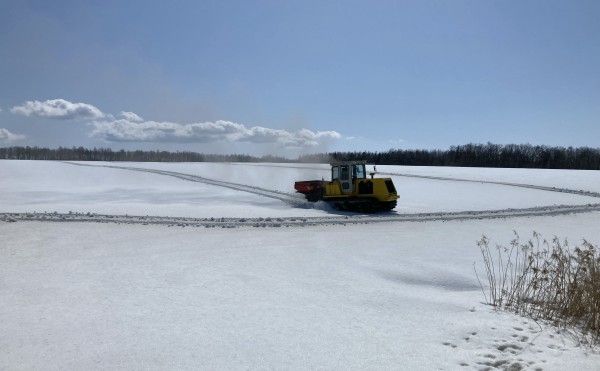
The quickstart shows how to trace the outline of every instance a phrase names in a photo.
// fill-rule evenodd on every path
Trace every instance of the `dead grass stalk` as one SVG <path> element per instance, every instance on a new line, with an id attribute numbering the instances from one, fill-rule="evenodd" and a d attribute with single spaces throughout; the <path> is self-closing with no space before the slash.
<path id="1" fill-rule="evenodd" d="M 482 255 L 487 285 L 487 292 L 475 270 L 486 301 L 490 305 L 534 318 L 546 320 L 561 328 L 575 330 L 581 342 L 596 346 L 600 341 L 600 257 L 596 247 L 584 239 L 579 246 L 571 248 L 567 240 L 562 241 L 556 237 L 549 241 L 543 239 L 541 235 L 534 232 L 533 237 L 523 244 L 515 231 L 508 247 L 497 245 L 491 247 L 490 240 L 484 235 L 477 243 Z"/>

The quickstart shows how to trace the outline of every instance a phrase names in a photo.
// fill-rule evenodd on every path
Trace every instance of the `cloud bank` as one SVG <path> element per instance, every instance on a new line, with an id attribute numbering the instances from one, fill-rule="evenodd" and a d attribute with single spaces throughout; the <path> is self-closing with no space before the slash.
<path id="1" fill-rule="evenodd" d="M 340 134 L 334 131 L 319 131 L 315 132 L 305 129 L 293 133 L 280 129 L 275 129 L 258 126 L 247 128 L 245 125 L 223 120 L 212 122 L 207 122 L 184 124 L 169 122 L 146 121 L 132 112 L 121 112 L 121 118 L 113 120 L 95 121 L 93 124 L 95 128 L 91 134 L 92 136 L 113 142 L 169 142 L 173 143 L 182 142 L 186 143 L 193 142 L 199 143 L 216 142 L 248 142 L 258 144 L 270 143 L 292 148 L 299 147 L 310 147 L 318 145 L 324 141 L 341 138 Z"/>
<path id="2" fill-rule="evenodd" d="M 328 141 L 342 138 L 337 131 L 312 131 L 305 128 L 295 132 L 258 126 L 248 127 L 242 124 L 224 120 L 184 124 L 172 122 L 161 122 L 145 120 L 135 113 L 131 112 L 122 112 L 116 117 L 111 114 L 104 113 L 93 105 L 82 103 L 73 103 L 63 99 L 56 99 L 43 101 L 28 101 L 11 109 L 12 113 L 28 116 L 59 120 L 78 120 L 87 122 L 94 128 L 89 136 L 111 142 L 148 142 L 171 143 L 198 143 L 221 142 L 227 143 L 244 142 L 259 144 L 273 144 L 289 148 L 315 147 Z"/>
<path id="3" fill-rule="evenodd" d="M 92 105 L 84 103 L 73 103 L 63 99 L 53 99 L 55 100 L 37 101 L 28 101 L 19 106 L 16 106 L 11 109 L 11 113 L 27 116 L 31 116 L 44 118 L 64 120 L 81 119 L 95 119 L 102 118 L 104 115 L 99 109 Z"/>
<path id="4" fill-rule="evenodd" d="M 20 140 L 25 138 L 25 136 L 23 135 L 16 134 L 12 133 L 6 129 L 2 128 L 0 128 L 0 142 L 10 142 Z"/>

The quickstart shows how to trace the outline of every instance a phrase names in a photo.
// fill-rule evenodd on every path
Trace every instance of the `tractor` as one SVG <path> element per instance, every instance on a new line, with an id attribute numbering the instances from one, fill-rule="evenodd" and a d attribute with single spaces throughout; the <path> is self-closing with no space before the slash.
<path id="1" fill-rule="evenodd" d="M 294 186 L 296 191 L 303 194 L 309 202 L 325 201 L 340 211 L 350 211 L 366 213 L 373 213 L 383 211 L 390 211 L 396 207 L 399 196 L 391 178 L 374 178 L 376 167 L 367 177 L 366 166 L 366 161 L 346 161 L 331 163 L 331 181 L 321 180 L 297 181 Z"/>

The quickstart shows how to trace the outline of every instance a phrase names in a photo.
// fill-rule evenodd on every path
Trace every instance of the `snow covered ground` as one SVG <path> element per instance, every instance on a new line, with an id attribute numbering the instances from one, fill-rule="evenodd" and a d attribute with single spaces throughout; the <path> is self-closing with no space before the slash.
<path id="1" fill-rule="evenodd" d="M 507 245 L 515 229 L 525 241 L 535 230 L 547 238 L 568 238 L 572 246 L 584 238 L 596 245 L 600 242 L 600 211 L 581 214 L 455 221 L 399 222 L 271 228 L 205 228 L 134 224 L 32 221 L 0 222 L 0 370 L 129 369 L 309 369 L 482 370 L 486 369 L 599 370 L 600 354 L 577 344 L 571 335 L 526 318 L 495 311 L 485 305 L 472 265 L 482 269 L 476 242 L 484 233 L 495 243 Z M 293 180 L 328 178 L 328 166 L 308 164 L 226 164 L 88 163 L 96 167 L 56 162 L 26 161 L 0 161 L 0 213 L 52 212 L 176 216 L 204 218 L 355 218 L 352 214 L 334 212 L 326 207 L 307 208 L 255 193 L 260 188 L 293 195 Z M 499 169 L 428 168 L 378 166 L 377 170 L 391 174 L 402 198 L 393 214 L 485 210 L 517 209 L 539 206 L 599 204 L 599 197 L 498 184 L 515 183 L 600 193 L 600 172 Z M 175 176 L 102 166 L 114 166 L 165 171 L 246 186 L 242 191 Z M 431 178 L 450 178 L 470 181 L 439 180 Z"/>

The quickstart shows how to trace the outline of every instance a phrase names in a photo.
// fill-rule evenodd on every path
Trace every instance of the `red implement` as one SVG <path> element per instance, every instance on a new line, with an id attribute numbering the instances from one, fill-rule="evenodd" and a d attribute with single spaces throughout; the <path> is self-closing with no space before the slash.
<path id="1" fill-rule="evenodd" d="M 311 180 L 309 181 L 299 181 L 295 182 L 294 187 L 299 193 L 303 193 L 304 194 L 319 191 L 322 187 L 323 180 Z"/>

